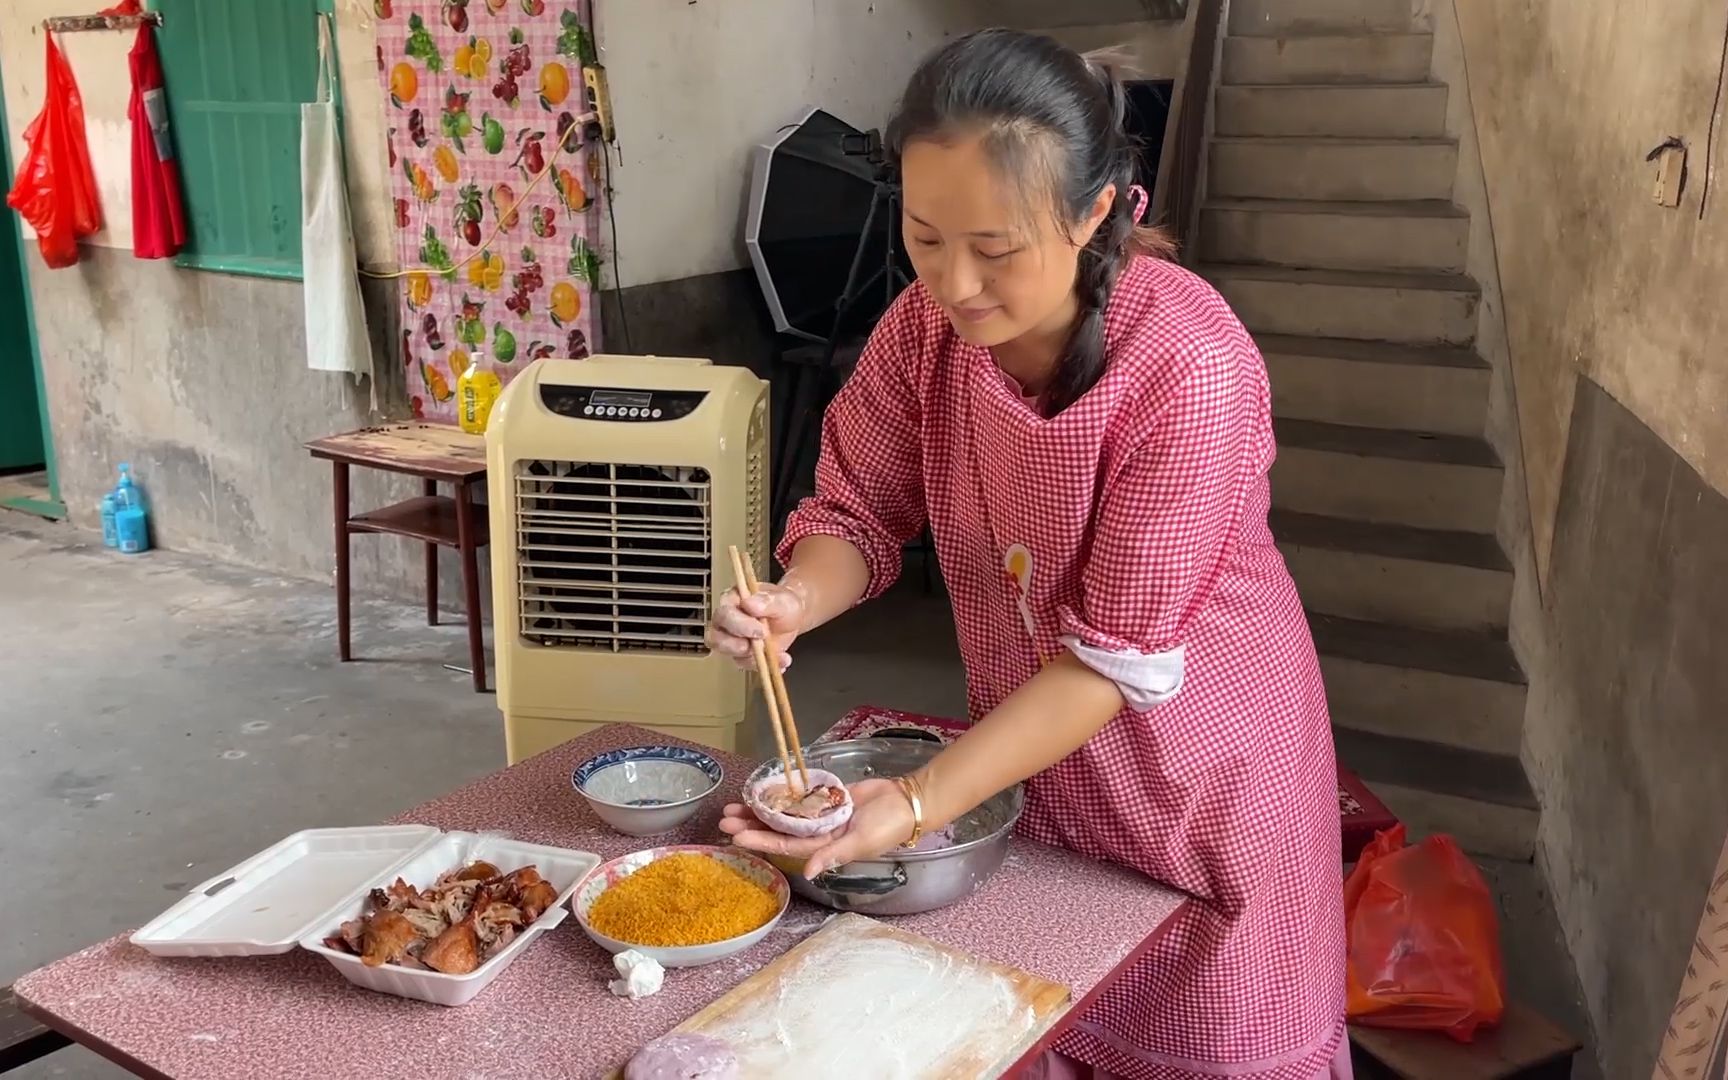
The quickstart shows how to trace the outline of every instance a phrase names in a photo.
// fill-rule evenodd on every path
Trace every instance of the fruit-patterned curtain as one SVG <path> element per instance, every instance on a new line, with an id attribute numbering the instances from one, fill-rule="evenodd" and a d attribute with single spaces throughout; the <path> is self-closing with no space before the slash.
<path id="1" fill-rule="evenodd" d="M 388 98 L 387 123 L 398 255 L 405 269 L 401 355 L 416 416 L 454 423 L 454 389 L 474 354 L 504 382 L 530 360 L 545 356 L 585 357 L 597 346 L 598 216 L 602 146 L 588 146 L 573 129 L 585 103 L 581 67 L 595 58 L 593 40 L 578 3 L 553 0 L 374 0 L 380 67 Z"/>

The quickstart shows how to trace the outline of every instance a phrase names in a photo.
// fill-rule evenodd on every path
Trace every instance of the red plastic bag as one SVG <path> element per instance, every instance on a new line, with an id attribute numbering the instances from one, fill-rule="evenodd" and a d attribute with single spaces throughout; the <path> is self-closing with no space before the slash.
<path id="1" fill-rule="evenodd" d="M 78 262 L 77 240 L 101 230 L 102 222 L 96 184 L 90 161 L 81 98 L 72 71 L 50 33 L 45 33 L 46 49 L 45 101 L 42 110 L 25 131 L 26 150 L 7 201 L 36 231 L 42 256 L 50 268 L 62 268 Z"/>
<path id="2" fill-rule="evenodd" d="M 1504 1010 L 1505 986 L 1496 906 L 1482 875 L 1450 837 L 1435 836 L 1409 847 L 1401 824 L 1377 835 L 1363 852 L 1344 889 L 1348 937 L 1347 1010 L 1350 1021 L 1371 1026 L 1442 1031 L 1461 1042 L 1471 1042 L 1478 1027 L 1498 1025 Z"/>

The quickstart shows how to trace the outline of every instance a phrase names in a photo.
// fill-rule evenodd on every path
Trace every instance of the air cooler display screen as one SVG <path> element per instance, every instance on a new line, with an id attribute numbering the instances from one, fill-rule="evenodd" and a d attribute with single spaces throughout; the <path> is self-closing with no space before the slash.
<path id="1" fill-rule="evenodd" d="M 651 392 L 616 390 L 594 390 L 589 397 L 592 405 L 604 407 L 647 408 L 651 406 L 653 396 Z"/>
<path id="2" fill-rule="evenodd" d="M 706 391 L 656 391 L 559 385 L 542 385 L 540 389 L 542 401 L 548 409 L 559 415 L 612 422 L 650 422 L 676 420 L 690 415 L 708 395 Z"/>

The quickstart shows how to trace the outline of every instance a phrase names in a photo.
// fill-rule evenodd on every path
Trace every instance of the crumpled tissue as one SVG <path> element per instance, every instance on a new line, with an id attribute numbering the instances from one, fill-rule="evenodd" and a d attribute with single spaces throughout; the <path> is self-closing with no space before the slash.
<path id="1" fill-rule="evenodd" d="M 661 989 L 664 981 L 664 969 L 659 962 L 635 950 L 626 950 L 614 956 L 614 965 L 620 977 L 608 983 L 611 994 L 633 1000 L 652 995 Z"/>

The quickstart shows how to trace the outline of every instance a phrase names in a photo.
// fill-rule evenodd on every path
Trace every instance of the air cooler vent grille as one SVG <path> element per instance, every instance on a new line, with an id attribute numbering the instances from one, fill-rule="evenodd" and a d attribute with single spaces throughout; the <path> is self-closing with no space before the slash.
<path id="1" fill-rule="evenodd" d="M 768 402 L 765 394 L 753 410 L 747 434 L 745 491 L 746 505 L 746 542 L 749 554 L 761 576 L 768 578 L 770 558 L 768 496 Z"/>
<path id="2" fill-rule="evenodd" d="M 515 479 L 517 564 L 520 634 L 540 646 L 625 652 L 650 651 L 705 652 L 704 629 L 710 616 L 713 518 L 712 487 L 708 471 L 697 467 L 539 461 L 519 462 Z"/>

